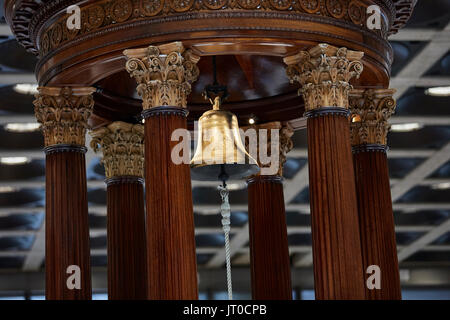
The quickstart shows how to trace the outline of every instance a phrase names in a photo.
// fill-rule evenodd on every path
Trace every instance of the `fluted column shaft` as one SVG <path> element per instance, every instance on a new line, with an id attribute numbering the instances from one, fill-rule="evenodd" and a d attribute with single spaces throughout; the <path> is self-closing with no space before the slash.
<path id="1" fill-rule="evenodd" d="M 271 164 L 263 165 L 258 156 L 258 164 L 262 169 L 261 174 L 248 178 L 248 205 L 251 270 L 252 296 L 254 300 L 287 300 L 292 299 L 292 294 L 289 251 L 288 244 L 285 208 L 283 189 L 282 167 L 286 159 L 286 154 L 292 147 L 291 137 L 293 132 L 290 128 L 284 127 L 278 122 L 273 122 L 252 127 L 257 133 L 261 130 L 267 130 L 268 144 L 259 143 L 257 152 L 259 156 L 262 147 L 266 155 L 270 154 L 270 148 L 271 142 L 278 144 L 279 148 L 278 164 L 274 170 L 268 170 Z M 279 133 L 277 137 L 271 137 L 271 130 L 275 130 Z"/>
<path id="2" fill-rule="evenodd" d="M 82 300 L 91 299 L 91 280 L 89 234 L 85 159 L 85 135 L 88 119 L 91 113 L 93 105 L 92 93 L 94 88 L 72 88 L 40 87 L 34 103 L 37 120 L 41 123 L 45 141 L 46 163 L 46 216 L 45 220 L 46 236 L 45 261 L 46 283 L 46 298 L 53 300 Z"/>
<path id="3" fill-rule="evenodd" d="M 108 296 L 110 300 L 141 300 L 147 298 L 147 286 L 145 222 L 144 192 L 143 185 L 144 153 L 143 148 L 144 130 L 142 125 L 119 122 L 113 122 L 107 126 L 99 128 L 91 132 L 92 138 L 91 145 L 94 150 L 102 149 L 103 155 L 102 163 L 105 167 L 107 190 L 107 195 L 108 279 Z"/>
<path id="4" fill-rule="evenodd" d="M 108 219 L 107 223 L 108 239 L 108 296 L 110 300 L 142 300 L 147 298 L 147 286 L 145 222 L 144 192 L 143 187 L 143 180 L 136 177 L 122 177 L 107 179 L 107 211 Z"/>
<path id="5" fill-rule="evenodd" d="M 138 82 L 137 92 L 142 96 L 144 110 L 142 114 L 145 120 L 145 173 L 147 218 L 148 298 L 153 299 L 198 299 L 198 293 L 192 195 L 190 173 L 189 163 L 175 164 L 171 156 L 172 149 L 179 142 L 170 140 L 175 129 L 187 129 L 187 120 L 186 99 L 191 87 L 190 83 L 198 77 L 197 58 L 189 51 L 184 51 L 182 44 L 178 42 L 160 46 L 124 51 L 129 59 L 126 66 L 128 71 Z"/>
<path id="6" fill-rule="evenodd" d="M 309 179 L 315 291 L 316 299 L 364 299 L 365 295 L 354 174 L 350 141 L 348 101 L 349 81 L 352 77 L 359 76 L 362 70 L 361 58 L 363 54 L 342 48 L 336 48 L 325 44 L 321 44 L 307 51 L 303 51 L 295 56 L 284 58 L 288 65 L 287 72 L 292 82 L 299 82 L 302 86 L 300 92 L 304 97 L 307 118 Z"/>
<path id="7" fill-rule="evenodd" d="M 395 101 L 392 97 L 396 90 L 382 89 L 373 89 L 369 90 L 352 90 L 350 94 L 350 106 L 353 116 L 351 127 L 352 143 L 358 205 L 363 264 L 364 270 L 373 265 L 380 267 L 380 288 L 369 289 L 366 285 L 366 297 L 371 300 L 386 300 L 401 299 L 401 292 L 398 261 L 395 234 L 395 229 L 390 188 L 388 165 L 386 153 L 387 147 L 387 134 L 389 127 L 388 121 L 395 108 Z"/>

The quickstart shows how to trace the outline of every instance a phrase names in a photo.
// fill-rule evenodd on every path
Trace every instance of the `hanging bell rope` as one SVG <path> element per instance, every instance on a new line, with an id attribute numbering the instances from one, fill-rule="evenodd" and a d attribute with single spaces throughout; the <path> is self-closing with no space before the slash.
<path id="1" fill-rule="evenodd" d="M 225 182 L 224 181 L 223 185 L 217 187 L 219 191 L 222 199 L 221 209 L 222 221 L 221 219 L 225 240 L 225 254 L 226 262 L 227 284 L 228 296 L 229 300 L 232 300 L 232 284 L 231 265 L 231 261 L 230 240 L 229 236 L 230 232 L 230 221 L 231 213 L 229 201 L 229 192 Z"/>

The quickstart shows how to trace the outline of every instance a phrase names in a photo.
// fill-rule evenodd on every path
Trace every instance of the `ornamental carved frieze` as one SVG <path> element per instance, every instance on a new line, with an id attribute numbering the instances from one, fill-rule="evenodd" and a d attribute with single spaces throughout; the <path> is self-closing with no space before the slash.
<path id="1" fill-rule="evenodd" d="M 92 137 L 91 144 L 91 148 L 96 152 L 101 150 L 103 154 L 102 164 L 104 165 L 106 178 L 110 178 L 124 176 L 134 176 L 143 178 L 144 174 L 144 129 L 143 125 L 126 123 L 120 122 L 114 122 L 104 127 L 97 128 L 89 133 Z"/>
<path id="2" fill-rule="evenodd" d="M 349 96 L 350 110 L 352 114 L 351 131 L 351 136 L 352 146 L 356 146 L 370 144 L 387 145 L 387 134 L 390 128 L 388 121 L 395 110 L 396 102 L 392 95 L 397 91 L 393 89 L 359 89 L 357 90 L 351 90 Z"/>
<path id="3" fill-rule="evenodd" d="M 191 91 L 191 83 L 197 79 L 199 72 L 197 65 L 199 58 L 189 50 L 185 51 L 181 42 L 176 42 L 158 46 L 151 46 L 147 48 L 126 50 L 124 52 L 128 59 L 126 63 L 126 69 L 137 82 L 137 92 L 142 97 L 144 110 L 155 107 L 166 106 L 186 108 L 187 104 L 187 97 Z"/>
<path id="4" fill-rule="evenodd" d="M 371 4 L 366 1 L 358 0 L 102 0 L 81 7 L 81 29 L 70 30 L 65 26 L 70 14 L 64 15 L 41 33 L 39 44 L 40 55 L 44 56 L 51 51 L 79 36 L 95 32 L 101 29 L 127 22 L 131 22 L 153 18 L 159 18 L 177 15 L 184 13 L 205 13 L 217 11 L 230 12 L 243 12 L 247 11 L 268 13 L 266 17 L 270 17 L 270 13 L 276 13 L 281 12 L 311 14 L 343 21 L 363 28 L 368 31 L 378 34 L 386 39 L 389 27 L 386 18 L 382 19 L 381 30 L 367 28 L 366 23 L 368 17 L 366 8 Z M 393 15 L 388 8 L 384 8 L 388 15 Z"/>
<path id="5" fill-rule="evenodd" d="M 295 55 L 284 58 L 284 62 L 288 65 L 286 71 L 291 83 L 299 83 L 301 87 L 298 92 L 303 96 L 305 103 L 305 110 L 309 111 L 323 107 L 335 107 L 348 108 L 348 93 L 351 88 L 350 79 L 359 77 L 363 69 L 363 65 L 361 61 L 364 54 L 363 52 L 353 51 L 343 47 L 339 48 L 326 44 L 320 44 L 306 51 L 302 51 Z"/>
<path id="6" fill-rule="evenodd" d="M 96 88 L 88 87 L 39 87 L 34 102 L 34 111 L 38 122 L 42 124 L 42 129 L 46 147 L 55 145 L 66 144 L 84 146 L 86 130 L 88 126 L 87 122 L 93 110 L 94 102 L 92 95 Z"/>
<path id="7" fill-rule="evenodd" d="M 261 170 L 257 175 L 276 175 L 281 177 L 283 173 L 283 167 L 287 159 L 287 153 L 293 149 L 293 142 L 291 139 L 294 133 L 292 126 L 288 123 L 281 123 L 277 121 L 254 125 L 242 128 L 244 132 L 249 129 L 253 129 L 256 131 L 257 139 L 257 148 L 253 150 L 249 145 L 251 139 L 245 139 L 246 149 L 256 159 Z M 273 171 L 274 162 L 264 163 L 263 164 L 260 158 L 261 153 L 265 155 L 269 159 L 278 159 L 277 167 Z M 272 148 L 272 144 L 277 144 L 279 153 L 277 157 L 271 157 Z M 272 137 L 272 130 L 277 130 L 278 133 L 276 137 Z M 262 140 L 261 130 L 265 130 L 266 134 Z M 256 155 L 251 153 L 256 152 Z M 261 148 L 265 148 L 262 151 Z"/>

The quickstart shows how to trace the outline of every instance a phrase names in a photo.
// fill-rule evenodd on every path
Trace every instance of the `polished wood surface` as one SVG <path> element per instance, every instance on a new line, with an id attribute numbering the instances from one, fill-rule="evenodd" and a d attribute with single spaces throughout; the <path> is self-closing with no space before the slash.
<path id="1" fill-rule="evenodd" d="M 182 109 L 179 113 L 171 111 L 178 109 L 161 107 L 159 112 L 145 118 L 145 175 L 147 222 L 148 299 L 184 299 L 198 299 L 193 207 L 190 172 L 189 164 L 174 164 L 171 158 L 171 151 L 178 141 L 171 141 L 172 132 L 179 128 L 187 128 L 186 118 Z"/>
<path id="2" fill-rule="evenodd" d="M 93 85 L 99 88 L 96 105 L 91 121 L 94 127 L 112 121 L 123 121 L 134 122 L 138 113 L 135 102 L 126 100 L 137 98 L 133 83 L 124 71 L 126 59 L 122 52 L 127 49 L 155 45 L 183 40 L 184 46 L 203 58 L 199 61 L 200 79 L 195 83 L 188 104 L 190 129 L 192 120 L 208 108 L 208 103 L 203 103 L 201 97 L 204 86 L 213 78 L 209 56 L 218 56 L 220 81 L 228 85 L 232 93 L 229 100 L 230 106 L 242 121 L 247 121 L 249 117 L 256 117 L 261 123 L 276 120 L 285 121 L 300 118 L 302 113 L 300 101 L 295 105 L 289 95 L 295 94 L 296 87 L 289 86 L 281 61 L 285 57 L 322 43 L 364 52 L 364 74 L 352 83 L 356 87 L 385 88 L 389 83 L 389 75 L 393 57 L 391 48 L 387 40 L 389 34 L 395 33 L 405 24 L 412 12 L 415 0 L 325 0 L 312 2 L 296 1 L 242 1 L 226 0 L 213 4 L 207 1 L 194 1 L 184 2 L 164 0 L 152 5 L 142 1 L 97 0 L 87 1 L 76 0 L 46 1 L 34 0 L 26 1 L 5 0 L 5 18 L 21 44 L 39 57 L 36 73 L 40 85 Z M 380 5 L 382 30 L 370 30 L 363 22 L 367 16 L 365 8 L 373 4 Z M 66 8 L 72 4 L 78 4 L 81 9 L 81 30 L 68 30 Z M 255 102 L 260 108 L 246 106 Z"/>
<path id="3" fill-rule="evenodd" d="M 380 267 L 381 275 L 381 289 L 368 290 L 366 286 L 366 295 L 369 300 L 386 300 L 401 299 L 401 292 L 399 271 L 395 235 L 395 229 L 390 189 L 389 176 L 386 153 L 382 151 L 366 151 L 353 154 L 358 203 L 361 243 L 364 270 L 371 265 L 376 265 Z"/>
<path id="4" fill-rule="evenodd" d="M 46 299 L 55 300 L 84 300 L 91 299 L 91 280 L 89 234 L 86 176 L 85 161 L 85 155 L 81 152 L 57 152 L 46 155 L 46 216 L 45 220 L 46 244 L 45 270 L 46 274 Z M 66 272 L 70 265 L 74 265 L 80 267 L 81 289 L 68 289 L 66 281 L 71 275 Z"/>
<path id="5" fill-rule="evenodd" d="M 148 297 L 152 299 L 197 299 L 195 248 L 189 165 L 174 165 L 170 158 L 171 149 L 176 142 L 170 142 L 173 129 L 188 127 L 209 106 L 200 99 L 204 85 L 211 83 L 212 70 L 208 56 L 219 56 L 220 81 L 228 86 L 232 94 L 223 109 L 235 112 L 242 122 L 254 117 L 258 122 L 285 121 L 300 118 L 303 113 L 302 103 L 294 98 L 296 88 L 288 84 L 281 59 L 322 43 L 364 52 L 364 72 L 352 84 L 356 88 L 383 88 L 388 86 L 393 55 L 388 36 L 403 26 L 411 15 L 415 0 L 402 0 L 240 1 L 231 0 L 215 1 L 145 1 L 101 0 L 29 0 L 25 1 L 5 0 L 5 17 L 18 41 L 29 51 L 40 57 L 35 71 L 40 86 L 84 86 L 95 85 L 98 89 L 94 111 L 89 123 L 93 127 L 120 120 L 139 123 L 140 103 L 130 78 L 126 76 L 123 50 L 183 40 L 183 46 L 202 58 L 199 64 L 201 77 L 195 84 L 187 106 L 191 118 L 168 112 L 149 116 L 145 125 L 146 142 L 147 270 Z M 308 119 L 308 137 L 311 207 L 316 295 L 319 299 L 360 299 L 365 297 L 352 156 L 349 148 L 348 119 L 338 116 L 327 115 Z M 90 298 L 89 242 L 84 159 L 70 153 L 48 154 L 47 195 L 47 274 L 55 273 L 51 279 L 47 276 L 48 297 L 58 299 Z M 64 289 L 65 264 L 73 262 L 82 267 L 83 289 L 79 292 L 69 292 Z M 67 7 L 75 4 L 81 8 L 81 29 L 67 30 Z M 371 31 L 365 22 L 369 5 L 379 5 L 382 27 Z M 59 254 L 64 265 L 56 263 Z"/>
<path id="6" fill-rule="evenodd" d="M 357 205 L 350 139 L 349 119 L 345 116 L 329 114 L 308 118 L 308 152 L 309 174 L 309 191 L 310 195 L 315 291 L 316 299 L 365 299 L 365 294 L 360 240 Z"/>
<path id="7" fill-rule="evenodd" d="M 131 177 L 124 179 L 126 177 L 118 177 L 107 180 L 107 235 L 108 239 L 107 243 L 108 249 L 108 298 L 111 300 L 142 300 L 147 298 L 147 270 L 145 226 L 145 217 L 144 198 L 143 181 L 136 177 Z"/>
<path id="8" fill-rule="evenodd" d="M 256 300 L 288 300 L 292 299 L 292 295 L 289 253 L 285 210 L 282 179 L 278 176 L 258 176 L 248 180 L 248 206 L 250 243 L 252 298 Z"/>
<path id="9" fill-rule="evenodd" d="M 283 61 L 279 57 L 267 56 L 228 55 L 230 56 L 216 56 L 218 83 L 226 84 L 230 95 L 223 108 L 236 114 L 239 119 L 241 125 L 247 125 L 250 118 L 256 119 L 260 122 L 268 122 L 274 119 L 285 121 L 301 118 L 304 110 L 303 101 L 298 98 L 296 86 L 290 85 L 285 73 Z M 137 95 L 135 81 L 126 71 L 121 71 L 106 78 L 96 84 L 98 89 L 94 96 L 95 100 L 94 114 L 97 118 L 90 119 L 90 126 L 94 128 L 102 124 L 104 120 L 111 121 L 124 121 L 132 123 L 138 123 L 142 109 L 142 99 Z M 202 57 L 198 63 L 200 72 L 199 79 L 192 84 L 192 92 L 188 98 L 188 129 L 193 130 L 195 121 L 205 112 L 210 109 L 211 105 L 202 95 L 206 85 L 213 83 L 212 68 L 212 57 Z M 275 103 L 279 108 L 272 108 Z"/>
<path id="10" fill-rule="evenodd" d="M 265 3 L 261 0 L 243 1 L 223 0 L 219 2 L 197 1 L 190 1 L 184 2 L 164 0 L 152 4 L 142 1 L 93 0 L 88 2 L 80 0 L 69 0 L 53 1 L 31 0 L 25 1 L 5 0 L 5 17 L 13 32 L 20 34 L 20 42 L 31 52 L 38 54 L 38 42 L 44 54 L 67 44 L 77 36 L 87 38 L 100 29 L 105 29 L 109 31 L 116 25 L 121 25 L 121 29 L 129 29 L 130 25 L 136 27 L 144 22 L 153 25 L 154 32 L 160 31 L 160 25 L 172 23 L 178 21 L 188 18 L 193 19 L 200 17 L 204 18 L 209 14 L 210 18 L 223 19 L 240 17 L 244 27 L 246 20 L 254 19 L 260 17 L 276 19 L 281 16 L 288 20 L 310 16 L 305 22 L 318 21 L 324 23 L 333 18 L 349 27 L 358 27 L 362 30 L 367 31 L 369 27 L 363 24 L 366 17 L 367 7 L 374 4 L 379 5 L 383 26 L 381 31 L 372 30 L 373 34 L 378 33 L 385 37 L 396 32 L 407 22 L 415 4 L 416 0 L 370 0 L 360 1 L 348 0 L 297 1 L 291 0 L 279 2 L 273 1 Z M 78 4 L 82 12 L 82 26 L 81 30 L 61 34 L 61 25 L 65 25 L 67 18 L 64 14 L 66 8 L 74 4 Z M 177 30 L 186 30 L 180 24 Z M 49 20 L 47 24 L 42 23 L 44 19 Z M 223 25 L 218 22 L 216 28 Z M 252 32 L 259 30 L 253 27 Z M 268 22 L 268 28 L 273 26 Z M 222 44 L 227 45 L 227 41 Z"/>
<path id="11" fill-rule="evenodd" d="M 285 73 L 276 67 L 282 58 L 320 43 L 328 43 L 358 51 L 364 51 L 365 73 L 356 85 L 387 86 L 389 79 L 389 69 L 392 62 L 392 52 L 387 40 L 388 32 L 397 32 L 390 26 L 401 18 L 403 22 L 412 12 L 404 6 L 398 14 L 391 0 L 367 0 L 357 3 L 351 0 L 326 0 L 326 5 L 318 4 L 316 9 L 307 8 L 304 3 L 292 0 L 281 3 L 273 1 L 258 5 L 261 0 L 252 1 L 250 5 L 242 1 L 224 0 L 222 6 L 212 9 L 207 2 L 197 1 L 182 3 L 165 0 L 158 3 L 165 5 L 165 9 L 152 15 L 136 2 L 129 6 L 130 2 L 121 2 L 121 10 L 110 10 L 119 4 L 117 0 L 98 0 L 86 2 L 71 0 L 44 3 L 32 0 L 15 4 L 13 0 L 6 3 L 6 17 L 13 30 L 20 33 L 19 41 L 32 52 L 41 54 L 36 70 L 40 85 L 55 84 L 73 84 L 94 85 L 124 70 L 123 50 L 183 40 L 184 45 L 202 57 L 213 56 L 223 56 L 231 62 L 223 73 L 230 72 L 238 76 L 226 83 L 241 89 L 240 77 L 249 84 L 247 89 L 234 92 L 244 95 L 246 100 L 258 99 L 258 93 L 275 97 L 287 82 L 275 80 Z M 384 27 L 380 30 L 369 30 L 363 22 L 366 8 L 372 3 L 381 4 L 381 21 Z M 79 4 L 82 12 L 82 29 L 75 31 L 67 30 L 65 9 L 70 4 Z M 201 71 L 201 75 L 211 77 L 211 72 Z M 237 64 L 242 71 L 237 72 L 232 71 Z M 203 90 L 201 78 L 198 84 Z M 197 95 L 194 89 L 193 102 Z"/>

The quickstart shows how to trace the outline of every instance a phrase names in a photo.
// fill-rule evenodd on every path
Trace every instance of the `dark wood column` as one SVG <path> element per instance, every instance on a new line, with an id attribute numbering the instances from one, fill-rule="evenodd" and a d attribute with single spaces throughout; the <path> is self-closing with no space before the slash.
<path id="1" fill-rule="evenodd" d="M 147 285 L 145 219 L 143 180 L 144 160 L 144 129 L 142 125 L 122 122 L 113 122 L 107 126 L 99 128 L 91 132 L 93 138 L 91 144 L 94 150 L 102 149 L 103 155 L 102 162 L 105 166 L 107 189 L 107 204 L 108 268 L 108 296 L 110 300 L 141 300 L 147 298 Z"/>
<path id="2" fill-rule="evenodd" d="M 286 159 L 287 152 L 292 149 L 292 142 L 290 138 L 294 132 L 285 126 L 283 129 L 279 121 L 252 127 L 257 130 L 268 130 L 267 134 L 269 141 L 265 144 L 258 144 L 259 148 L 267 148 L 270 144 L 272 138 L 271 130 L 279 131 L 279 151 L 278 164 L 274 169 L 269 167 L 272 164 L 264 165 L 258 160 L 261 170 L 259 175 L 251 177 L 247 180 L 248 184 L 248 204 L 251 268 L 252 297 L 256 300 L 292 300 L 292 294 L 289 251 L 288 244 L 284 197 L 283 190 L 282 167 Z M 268 149 L 267 155 L 271 154 Z"/>
<path id="3" fill-rule="evenodd" d="M 351 51 L 344 48 L 339 49 L 325 44 L 322 44 L 284 60 L 288 65 L 287 71 L 291 81 L 299 82 L 302 86 L 300 90 L 305 102 L 308 131 L 309 188 L 310 196 L 315 292 L 316 299 L 364 299 L 365 295 L 356 194 L 350 140 L 348 101 L 349 80 L 355 76 L 359 76 L 362 70 L 361 59 L 364 53 Z"/>
<path id="4" fill-rule="evenodd" d="M 180 42 L 160 46 L 124 51 L 129 59 L 126 66 L 131 75 L 135 77 L 138 83 L 138 92 L 143 98 L 143 116 L 145 120 L 145 175 L 146 187 L 148 275 L 148 299 L 197 299 L 198 295 L 192 196 L 189 159 L 177 165 L 171 155 L 173 147 L 180 142 L 171 140 L 172 135 L 176 129 L 187 129 L 186 98 L 190 91 L 190 83 L 198 77 L 198 69 L 195 63 L 199 60 L 189 51 L 185 52 Z"/>
<path id="5" fill-rule="evenodd" d="M 95 88 L 72 88 L 40 87 L 38 97 L 34 102 L 37 120 L 41 123 L 45 141 L 46 163 L 46 249 L 45 269 L 46 275 L 46 299 L 57 300 L 84 300 L 91 299 L 91 280 L 89 234 L 85 158 L 85 137 L 87 122 L 92 110 L 93 104 L 92 94 Z M 79 274 L 79 287 L 74 277 Z M 73 265 L 76 269 L 67 269 Z M 70 283 L 76 286 L 69 288 Z"/>
<path id="6" fill-rule="evenodd" d="M 364 270 L 373 265 L 380 267 L 380 288 L 369 289 L 366 285 L 366 295 L 368 299 L 374 300 L 401 299 L 401 292 L 393 212 L 386 152 L 387 148 L 387 134 L 389 127 L 388 120 L 394 111 L 395 107 L 395 100 L 391 97 L 396 91 L 391 89 L 378 89 L 374 90 L 352 90 L 350 94 L 350 106 L 352 113 L 351 133 L 352 137 L 353 155 L 358 202 L 361 242 Z"/>

